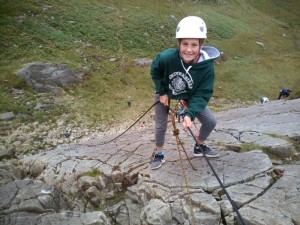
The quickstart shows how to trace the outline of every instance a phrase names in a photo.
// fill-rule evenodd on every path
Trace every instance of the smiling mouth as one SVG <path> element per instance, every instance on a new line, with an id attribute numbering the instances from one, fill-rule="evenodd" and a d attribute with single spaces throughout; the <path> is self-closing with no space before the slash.
<path id="1" fill-rule="evenodd" d="M 187 57 L 191 57 L 195 56 L 195 54 L 183 54 Z"/>

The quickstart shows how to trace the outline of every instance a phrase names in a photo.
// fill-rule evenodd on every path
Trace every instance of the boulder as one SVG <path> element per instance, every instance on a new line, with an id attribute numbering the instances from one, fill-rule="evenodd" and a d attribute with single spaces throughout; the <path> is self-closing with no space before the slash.
<path id="1" fill-rule="evenodd" d="M 65 64 L 52 63 L 36 62 L 34 63 L 30 63 L 25 65 L 25 67 L 19 70 L 18 75 L 25 80 L 28 85 L 39 92 L 53 92 L 55 93 L 62 89 L 69 88 L 83 81 L 85 74 L 81 72 L 70 71 Z"/>

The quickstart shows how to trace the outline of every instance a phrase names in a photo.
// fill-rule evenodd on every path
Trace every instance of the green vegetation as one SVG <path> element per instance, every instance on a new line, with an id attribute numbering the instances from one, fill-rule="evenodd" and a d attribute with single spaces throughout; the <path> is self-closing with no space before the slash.
<path id="1" fill-rule="evenodd" d="M 149 67 L 141 67 L 134 64 L 133 59 L 144 57 L 152 58 L 161 50 L 168 47 L 176 47 L 175 30 L 178 21 L 186 15 L 200 15 L 206 22 L 209 30 L 207 45 L 214 45 L 227 56 L 228 60 L 216 65 L 215 97 L 232 101 L 258 101 L 262 96 L 266 96 L 271 100 L 275 100 L 281 87 L 288 87 L 293 90 L 293 94 L 300 91 L 299 60 L 300 20 L 299 16 L 300 4 L 298 0 L 285 1 L 277 0 L 258 0 L 196 1 L 125 0 L 113 1 L 104 0 L 78 1 L 45 0 L 25 1 L 21 0 L 9 1 L 0 0 L 0 68 L 1 72 L 0 95 L 0 113 L 10 111 L 17 113 L 26 113 L 32 115 L 34 120 L 41 122 L 52 120 L 61 115 L 69 115 L 69 119 L 85 118 L 95 125 L 100 123 L 107 124 L 120 123 L 131 118 L 135 118 L 153 104 L 152 100 L 154 87 L 149 75 Z M 30 101 L 33 106 L 40 101 L 38 95 L 21 80 L 17 76 L 17 72 L 24 64 L 38 61 L 66 63 L 69 68 L 90 67 L 89 78 L 82 85 L 58 95 L 56 99 L 63 107 L 58 110 L 35 112 L 26 104 Z M 15 100 L 12 94 L 12 88 L 23 89 L 26 97 Z M 132 99 L 132 108 L 127 107 L 128 98 Z M 262 42 L 266 48 L 261 47 L 255 42 Z M 116 61 L 109 60 L 116 57 Z"/>
<path id="2" fill-rule="evenodd" d="M 100 172 L 98 168 L 93 168 L 84 175 L 86 176 L 95 177 L 99 176 L 101 172 Z"/>
<path id="3" fill-rule="evenodd" d="M 256 150 L 262 150 L 262 147 L 256 144 L 252 143 L 244 143 L 241 145 L 241 149 L 240 152 L 246 152 L 251 151 L 255 149 Z"/>

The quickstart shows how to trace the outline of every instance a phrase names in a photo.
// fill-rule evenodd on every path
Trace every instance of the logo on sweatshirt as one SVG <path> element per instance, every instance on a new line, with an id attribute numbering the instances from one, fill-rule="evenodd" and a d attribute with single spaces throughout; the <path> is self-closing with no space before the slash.
<path id="1" fill-rule="evenodd" d="M 173 72 L 169 77 L 170 80 L 169 85 L 169 89 L 172 90 L 172 94 L 175 95 L 177 95 L 188 92 L 187 88 L 190 89 L 192 89 L 193 85 L 193 81 L 189 75 L 181 72 Z"/>

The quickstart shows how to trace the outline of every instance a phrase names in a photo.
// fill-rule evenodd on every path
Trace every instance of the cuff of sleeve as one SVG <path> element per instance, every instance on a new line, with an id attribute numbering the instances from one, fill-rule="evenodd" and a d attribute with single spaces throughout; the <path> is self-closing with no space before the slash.
<path id="1" fill-rule="evenodd" d="M 185 116 L 189 116 L 191 119 L 191 121 L 194 121 L 194 117 L 192 116 L 193 115 L 188 112 L 186 112 Z"/>
<path id="2" fill-rule="evenodd" d="M 166 93 L 168 92 L 160 91 L 159 94 L 161 96 L 168 94 Z"/>

